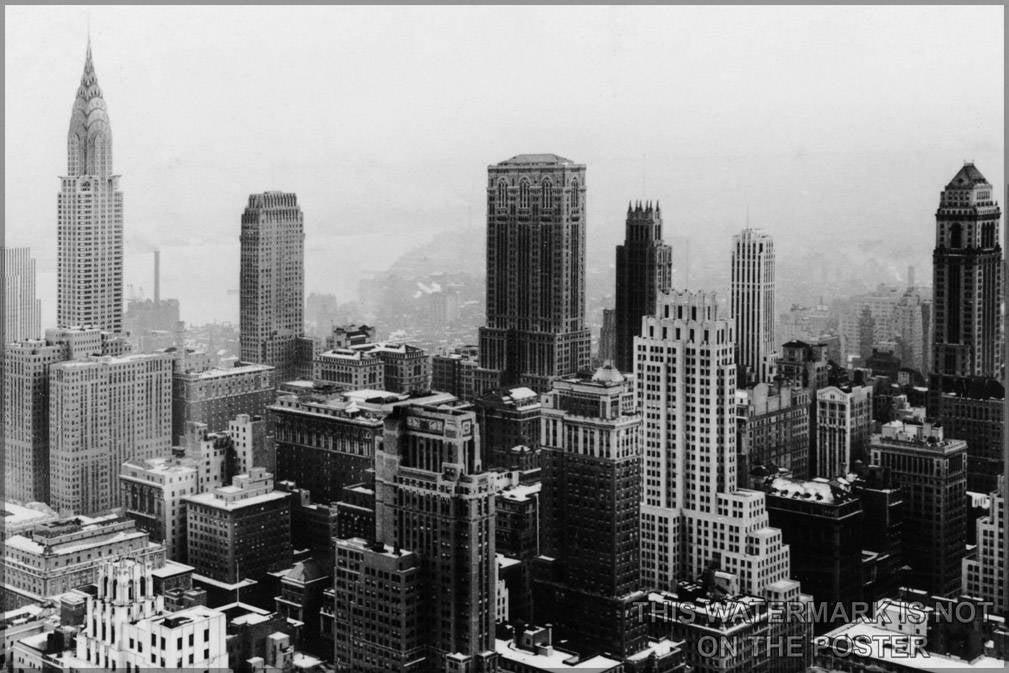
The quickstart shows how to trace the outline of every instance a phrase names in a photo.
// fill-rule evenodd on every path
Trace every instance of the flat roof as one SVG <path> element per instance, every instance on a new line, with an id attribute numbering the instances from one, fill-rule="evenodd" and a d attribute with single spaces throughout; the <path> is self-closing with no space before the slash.
<path id="1" fill-rule="evenodd" d="M 215 492 L 210 492 L 182 497 L 185 501 L 222 510 L 232 511 L 251 506 L 284 499 L 291 495 L 287 492 L 274 490 L 270 492 L 230 501 L 226 501 L 218 496 Z M 228 494 L 241 491 L 239 489 L 226 491 Z"/>
<path id="2" fill-rule="evenodd" d="M 595 673 L 602 673 L 616 667 L 621 666 L 620 662 L 601 656 L 595 656 L 576 663 L 567 663 L 577 658 L 575 654 L 552 648 L 548 654 L 539 654 L 518 648 L 512 640 L 495 639 L 495 650 L 503 658 L 547 671 L 591 671 Z"/>
<path id="3" fill-rule="evenodd" d="M 926 656 L 909 656 L 915 653 L 913 645 L 903 645 L 912 642 L 913 636 L 884 629 L 870 622 L 861 621 L 840 627 L 823 635 L 813 639 L 815 644 L 822 646 L 835 639 L 850 639 L 861 637 L 866 639 L 859 641 L 859 649 L 869 650 L 869 654 L 861 656 L 882 661 L 891 661 L 904 667 L 926 671 L 949 669 L 969 670 L 978 669 L 991 669 L 1006 670 L 1007 661 L 983 655 L 972 661 L 967 661 L 951 656 L 928 652 Z"/>

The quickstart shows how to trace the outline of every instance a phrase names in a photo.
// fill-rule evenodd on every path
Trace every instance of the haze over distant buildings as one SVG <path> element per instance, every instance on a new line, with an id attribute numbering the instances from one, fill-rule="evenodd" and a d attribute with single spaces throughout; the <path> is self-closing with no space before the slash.
<path id="1" fill-rule="evenodd" d="M 235 221 L 249 193 L 278 188 L 297 193 L 306 218 L 306 289 L 354 299 L 360 274 L 385 267 L 441 230 L 482 229 L 486 201 L 480 177 L 488 159 L 546 147 L 589 165 L 592 193 L 587 226 L 587 260 L 605 259 L 622 237 L 627 198 L 658 199 L 663 205 L 666 238 L 691 237 L 692 286 L 728 288 L 725 239 L 745 225 L 745 217 L 778 240 L 779 293 L 815 268 L 822 288 L 843 281 L 864 281 L 866 292 L 880 282 L 901 280 L 907 265 L 928 269 L 930 248 L 921 231 L 932 226 L 936 186 L 948 179 L 949 157 L 975 160 L 993 184 L 1002 184 L 1002 11 L 999 7 L 797 8 L 787 17 L 760 7 L 517 8 L 503 15 L 494 8 L 308 8 L 294 15 L 281 8 L 11 8 L 6 36 L 6 89 L 17 105 L 6 108 L 7 171 L 7 240 L 37 250 L 43 324 L 55 324 L 55 229 L 52 216 L 57 183 L 39 190 L 36 178 L 63 164 L 69 108 L 51 104 L 77 83 L 89 19 L 104 90 L 116 119 L 116 168 L 124 174 L 125 282 L 150 292 L 147 254 L 154 245 L 163 249 L 163 295 L 180 299 L 183 321 L 237 320 Z M 968 95 L 958 96 L 955 119 L 935 106 L 936 84 L 952 81 Z M 560 79 L 527 76 L 545 62 L 565 62 Z M 196 114 L 177 114 L 179 91 Z M 466 91 L 466 96 L 429 96 L 432 89 Z M 40 53 L 37 40 L 42 33 L 51 47 Z M 981 65 L 966 72 L 957 65 L 967 60 Z M 378 199 L 372 184 L 389 184 Z M 395 54 L 378 47 L 395 42 Z M 412 122 L 399 123 L 406 107 Z"/>

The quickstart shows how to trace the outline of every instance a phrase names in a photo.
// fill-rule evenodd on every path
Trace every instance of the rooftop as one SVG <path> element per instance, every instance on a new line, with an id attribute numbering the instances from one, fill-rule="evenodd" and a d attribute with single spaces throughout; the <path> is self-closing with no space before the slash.
<path id="1" fill-rule="evenodd" d="M 259 504 L 286 499 L 291 494 L 275 490 L 270 492 L 239 499 L 228 501 L 218 496 L 217 492 L 210 492 L 184 497 L 187 502 L 211 507 L 223 510 L 232 511 Z M 220 487 L 218 491 L 228 495 L 240 492 L 241 489 L 234 487 Z"/>
<path id="2" fill-rule="evenodd" d="M 545 671 L 585 671 L 593 673 L 605 673 L 620 666 L 620 662 L 601 656 L 596 656 L 582 661 L 578 661 L 577 655 L 552 648 L 546 650 L 541 654 L 519 648 L 512 640 L 495 639 L 495 649 L 500 657 L 537 669 Z"/>
<path id="3" fill-rule="evenodd" d="M 560 165 L 575 166 L 574 162 L 564 157 L 550 153 L 531 153 L 529 154 L 522 154 L 514 156 L 497 164 L 499 166 L 524 165 Z"/>
<path id="4" fill-rule="evenodd" d="M 986 179 L 975 166 L 972 162 L 966 162 L 962 167 L 946 186 L 947 189 L 962 189 L 967 188 L 976 184 L 989 184 Z"/>
<path id="5" fill-rule="evenodd" d="M 869 653 L 856 652 L 861 657 L 898 663 L 903 667 L 925 671 L 932 671 L 948 669 L 965 670 L 1006 670 L 1007 661 L 984 656 L 968 662 L 955 657 L 929 652 L 924 656 L 911 656 L 916 653 L 911 636 L 882 628 L 870 622 L 861 621 L 842 626 L 814 639 L 814 643 L 821 648 L 836 640 L 843 639 L 848 647 L 854 638 L 858 638 L 859 649 Z"/>

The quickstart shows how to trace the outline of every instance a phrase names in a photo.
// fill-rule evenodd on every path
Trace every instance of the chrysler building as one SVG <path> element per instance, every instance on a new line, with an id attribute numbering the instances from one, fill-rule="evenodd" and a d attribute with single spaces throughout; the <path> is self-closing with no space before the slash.
<path id="1" fill-rule="evenodd" d="M 87 326 L 114 333 L 122 332 L 123 256 L 123 215 L 122 194 L 118 189 L 118 176 L 113 174 L 111 129 L 105 103 L 94 69 L 89 40 L 83 73 L 72 111 L 67 142 L 67 173 L 62 178 L 58 201 L 58 296 L 57 319 L 59 327 Z"/>

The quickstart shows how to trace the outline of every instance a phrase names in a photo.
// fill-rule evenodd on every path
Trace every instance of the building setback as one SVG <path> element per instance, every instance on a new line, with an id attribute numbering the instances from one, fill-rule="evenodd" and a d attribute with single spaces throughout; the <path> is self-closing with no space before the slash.
<path id="1" fill-rule="evenodd" d="M 989 513 L 976 521 L 977 535 L 977 548 L 972 557 L 963 559 L 962 574 L 962 593 L 990 602 L 992 613 L 1009 616 L 1009 606 L 1006 602 L 1007 564 L 1005 547 L 1003 542 L 1007 534 L 1006 481 L 1004 476 L 1000 476 L 997 490 L 991 494 Z"/>
<path id="2" fill-rule="evenodd" d="M 85 326 L 118 334 L 122 331 L 123 310 L 123 196 L 118 187 L 119 176 L 113 173 L 111 128 L 106 105 L 94 69 L 89 41 L 82 78 L 73 106 L 67 141 L 67 174 L 61 178 L 58 199 L 57 321 L 59 327 Z"/>
<path id="3" fill-rule="evenodd" d="M 616 247 L 615 322 L 615 367 L 622 372 L 632 372 L 634 366 L 633 339 L 641 334 L 641 317 L 654 314 L 658 292 L 669 292 L 672 282 L 672 248 L 662 241 L 662 218 L 659 203 L 642 205 L 639 201 L 635 206 L 629 204 L 626 218 L 624 242 Z"/>
<path id="4" fill-rule="evenodd" d="M 548 390 L 551 378 L 575 374 L 590 364 L 591 335 L 585 324 L 585 166 L 552 154 L 523 154 L 488 167 L 487 262 L 486 325 L 479 330 L 480 371 L 476 395 L 497 387 L 527 386 L 539 392 Z"/>
<path id="5" fill-rule="evenodd" d="M 713 293 L 674 292 L 660 295 L 656 316 L 644 318 L 642 335 L 635 340 L 635 382 L 637 399 L 643 418 L 643 490 L 641 510 L 642 583 L 645 587 L 666 591 L 674 588 L 680 579 L 696 579 L 716 566 L 733 593 L 779 597 L 783 600 L 800 600 L 800 585 L 790 579 L 789 547 L 783 543 L 780 530 L 769 526 L 763 493 L 737 489 L 735 406 L 736 380 L 734 321 L 718 315 L 717 298 Z"/>

